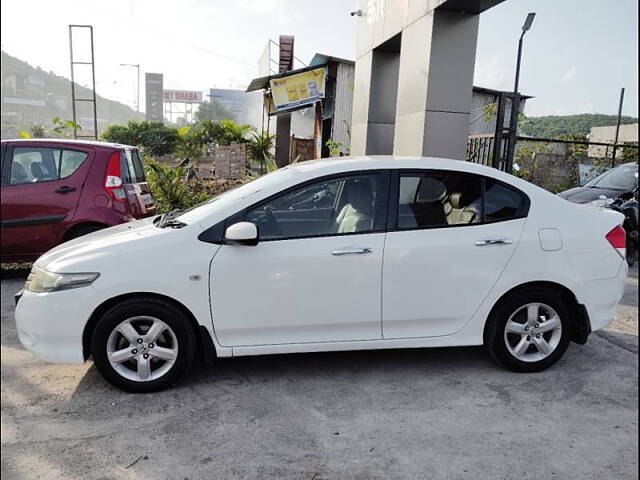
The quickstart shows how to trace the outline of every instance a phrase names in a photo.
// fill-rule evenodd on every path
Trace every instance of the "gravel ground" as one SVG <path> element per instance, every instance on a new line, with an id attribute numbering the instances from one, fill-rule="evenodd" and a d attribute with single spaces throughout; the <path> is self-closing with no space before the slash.
<path id="1" fill-rule="evenodd" d="M 2 479 L 78 478 L 185 479 L 239 478 L 330 479 L 413 478 L 569 479 L 638 478 L 638 281 L 637 268 L 632 271 L 618 319 L 605 331 L 592 335 L 585 346 L 572 345 L 556 367 L 539 374 L 513 374 L 495 365 L 482 348 L 468 348 L 308 354 L 219 360 L 215 367 L 199 365 L 178 388 L 152 395 L 126 395 L 103 382 L 91 363 L 84 365 L 50 365 L 36 359 L 20 346 L 15 329 L 12 296 L 25 279 L 17 273 L 4 274 L 2 285 L 1 362 L 2 392 L 1 467 Z"/>

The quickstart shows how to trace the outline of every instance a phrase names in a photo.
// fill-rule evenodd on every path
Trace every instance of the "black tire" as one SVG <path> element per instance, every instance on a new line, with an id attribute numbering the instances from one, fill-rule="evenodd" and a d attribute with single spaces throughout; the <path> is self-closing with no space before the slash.
<path id="1" fill-rule="evenodd" d="M 539 288 L 530 288 L 514 292 L 493 310 L 488 322 L 485 343 L 494 359 L 510 370 L 517 372 L 537 372 L 547 369 L 558 361 L 564 354 L 570 341 L 572 319 L 570 313 L 571 309 L 567 307 L 566 302 L 557 294 L 550 290 Z M 515 357 L 508 349 L 505 339 L 505 330 L 507 322 L 511 316 L 524 306 L 531 303 L 540 303 L 548 305 L 558 314 L 562 328 L 559 342 L 555 348 L 547 357 L 537 361 L 523 361 Z"/>
<path id="2" fill-rule="evenodd" d="M 65 241 L 67 241 L 92 233 L 96 231 L 101 230 L 106 227 L 98 225 L 85 225 L 74 229 L 65 236 Z"/>
<path id="3" fill-rule="evenodd" d="M 91 352 L 97 369 L 108 382 L 118 388 L 131 393 L 148 393 L 164 389 L 176 383 L 190 368 L 194 360 L 197 347 L 197 343 L 194 331 L 189 321 L 181 310 L 169 302 L 158 299 L 133 298 L 125 300 L 109 309 L 102 317 L 97 324 L 92 337 Z M 153 317 L 162 321 L 172 330 L 177 342 L 177 357 L 168 371 L 158 378 L 145 381 L 137 381 L 124 377 L 114 369 L 109 360 L 107 352 L 107 344 L 110 336 L 114 329 L 124 321 L 137 316 Z"/>

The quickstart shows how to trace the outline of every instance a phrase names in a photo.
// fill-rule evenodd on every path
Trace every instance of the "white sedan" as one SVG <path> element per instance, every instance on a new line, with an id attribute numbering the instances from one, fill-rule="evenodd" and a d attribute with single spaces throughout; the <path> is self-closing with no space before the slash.
<path id="1" fill-rule="evenodd" d="M 17 301 L 16 321 L 21 344 L 40 358 L 53 362 L 83 362 L 92 357 L 98 370 L 109 382 L 127 391 L 148 392 L 171 385 L 189 369 L 198 350 L 209 362 L 218 357 L 324 351 L 483 345 L 508 369 L 523 372 L 540 371 L 559 361 L 571 341 L 584 345 L 591 331 L 605 327 L 614 317 L 626 280 L 624 217 L 619 213 L 576 205 L 504 172 L 464 161 L 383 156 L 318 160 L 289 166 L 221 195 L 193 209 L 113 227 L 61 244 L 38 259 Z"/>

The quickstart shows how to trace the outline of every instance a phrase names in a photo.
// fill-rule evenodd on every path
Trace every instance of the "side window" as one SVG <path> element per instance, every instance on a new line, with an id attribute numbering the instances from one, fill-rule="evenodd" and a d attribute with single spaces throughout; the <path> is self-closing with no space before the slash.
<path id="1" fill-rule="evenodd" d="M 133 150 L 130 152 L 133 166 L 135 172 L 136 182 L 140 183 L 146 181 L 144 172 L 144 168 L 143 163 L 141 159 L 137 150 Z"/>
<path id="2" fill-rule="evenodd" d="M 9 184 L 13 185 L 31 183 L 36 183 L 46 181 L 55 180 L 59 178 L 60 159 L 62 151 L 60 149 L 31 147 L 14 147 L 11 162 Z"/>
<path id="3" fill-rule="evenodd" d="M 481 177 L 469 174 L 450 172 L 426 172 L 418 174 L 401 174 L 400 179 L 397 218 L 397 228 L 402 229 L 423 228 L 476 223 L 482 222 L 482 181 Z"/>
<path id="4" fill-rule="evenodd" d="M 261 240 L 292 238 L 369 232 L 373 230 L 378 176 L 374 174 L 346 177 L 312 183 L 281 195 L 248 211 L 245 220 L 257 224 Z"/>
<path id="5" fill-rule="evenodd" d="M 123 183 L 128 184 L 136 182 L 134 179 L 135 171 L 132 164 L 130 164 L 130 155 L 126 155 L 126 151 L 121 151 L 121 171 L 122 179 Z"/>
<path id="6" fill-rule="evenodd" d="M 65 178 L 71 176 L 82 164 L 87 157 L 87 153 L 79 151 L 73 150 L 63 150 L 60 163 L 60 173 L 59 178 Z"/>
<path id="7" fill-rule="evenodd" d="M 524 194 L 495 180 L 487 178 L 485 182 L 484 215 L 484 221 L 488 222 L 508 220 L 525 216 L 524 210 L 527 200 Z"/>

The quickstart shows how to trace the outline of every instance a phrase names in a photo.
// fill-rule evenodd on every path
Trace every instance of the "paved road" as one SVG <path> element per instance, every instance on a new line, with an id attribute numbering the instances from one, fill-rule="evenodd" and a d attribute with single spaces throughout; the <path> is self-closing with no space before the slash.
<path id="1" fill-rule="evenodd" d="M 513 374 L 495 365 L 481 348 L 410 350 L 277 356 L 221 360 L 216 367 L 199 366 L 179 388 L 147 396 L 125 394 L 105 385 L 92 365 L 49 365 L 34 358 L 19 345 L 14 325 L 11 294 L 21 286 L 23 278 L 2 280 L 1 368 L 2 380 L 2 479 L 60 478 L 203 479 L 219 478 L 350 479 L 394 478 L 503 479 L 568 479 L 637 478 L 638 460 L 637 294 L 637 268 L 630 277 L 619 320 L 605 332 L 592 336 L 585 347 L 573 345 L 555 368 L 539 374 Z"/>

